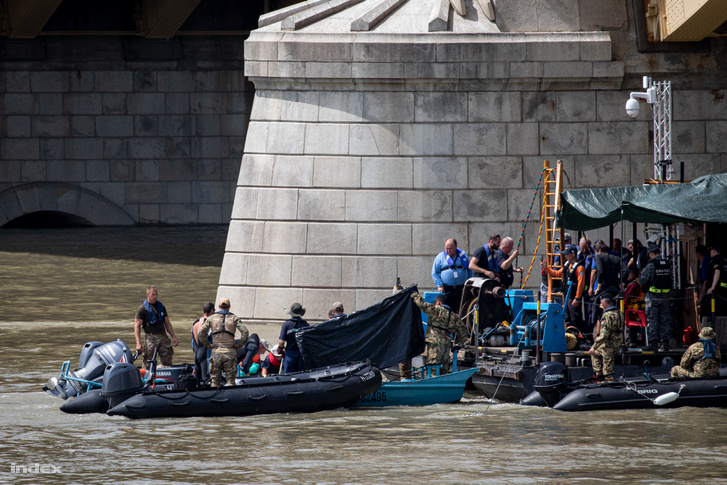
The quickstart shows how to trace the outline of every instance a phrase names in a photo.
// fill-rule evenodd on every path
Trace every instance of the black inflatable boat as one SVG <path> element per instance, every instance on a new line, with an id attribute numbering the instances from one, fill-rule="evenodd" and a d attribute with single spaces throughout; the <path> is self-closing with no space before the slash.
<path id="1" fill-rule="evenodd" d="M 138 370 L 131 365 L 120 363 L 109 365 L 105 371 L 103 389 L 88 392 L 61 406 L 62 411 L 72 413 L 106 412 L 110 415 L 119 415 L 131 418 L 214 416 L 231 416 L 294 412 L 313 412 L 352 405 L 361 398 L 376 390 L 381 384 L 381 375 L 379 370 L 370 361 L 341 364 L 293 374 L 243 379 L 239 385 L 219 388 L 197 388 L 185 390 L 164 389 L 146 390 Z"/>

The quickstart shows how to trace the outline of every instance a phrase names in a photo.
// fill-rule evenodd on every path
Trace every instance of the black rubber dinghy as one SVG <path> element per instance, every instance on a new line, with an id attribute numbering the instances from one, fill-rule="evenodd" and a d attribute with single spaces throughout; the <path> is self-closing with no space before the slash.
<path id="1" fill-rule="evenodd" d="M 377 389 L 381 384 L 382 378 L 378 368 L 367 361 L 337 365 L 285 375 L 244 379 L 240 385 L 217 388 L 206 388 L 139 393 L 108 409 L 108 415 L 119 415 L 131 418 L 235 416 L 295 412 L 313 412 L 349 406 Z"/>
<path id="2" fill-rule="evenodd" d="M 671 408 L 684 406 L 701 407 L 727 407 L 727 378 L 721 377 L 702 379 L 681 379 L 645 380 L 583 385 L 569 393 L 552 407 L 557 410 L 572 411 L 635 409 L 667 407 Z"/>

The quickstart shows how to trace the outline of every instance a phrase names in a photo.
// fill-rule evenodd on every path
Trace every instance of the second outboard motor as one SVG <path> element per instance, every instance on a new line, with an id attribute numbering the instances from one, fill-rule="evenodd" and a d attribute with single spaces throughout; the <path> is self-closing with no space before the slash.
<path id="1" fill-rule="evenodd" d="M 103 386 L 101 392 L 101 396 L 107 399 L 110 408 L 116 406 L 144 389 L 145 385 L 142 379 L 140 371 L 133 364 L 116 362 L 109 365 L 105 368 L 103 379 Z"/>
<path id="2" fill-rule="evenodd" d="M 128 347 L 121 339 L 115 341 L 96 346 L 97 342 L 90 342 L 85 345 L 78 363 L 84 365 L 73 371 L 68 372 L 68 377 L 91 381 L 102 375 L 107 365 L 116 362 L 133 362 L 131 353 Z M 57 381 L 55 388 L 60 398 L 66 399 L 81 393 L 87 389 L 84 383 L 71 379 L 62 379 Z"/>
<path id="3" fill-rule="evenodd" d="M 559 362 L 542 362 L 535 378 L 534 389 L 541 395 L 547 406 L 552 407 L 562 398 L 561 391 L 567 381 L 567 366 Z"/>

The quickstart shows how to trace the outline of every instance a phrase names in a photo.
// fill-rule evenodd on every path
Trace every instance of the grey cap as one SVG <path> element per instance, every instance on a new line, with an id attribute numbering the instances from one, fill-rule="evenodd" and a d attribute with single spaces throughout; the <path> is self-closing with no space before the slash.
<path id="1" fill-rule="evenodd" d="M 307 309 L 303 308 L 302 304 L 297 302 L 292 304 L 288 313 L 289 314 L 293 316 L 298 316 L 302 317 L 305 313 Z"/>

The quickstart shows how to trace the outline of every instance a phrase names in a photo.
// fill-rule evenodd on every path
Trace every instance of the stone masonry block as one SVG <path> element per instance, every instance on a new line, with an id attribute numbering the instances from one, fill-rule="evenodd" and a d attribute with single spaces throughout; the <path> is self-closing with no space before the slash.
<path id="1" fill-rule="evenodd" d="M 303 287 L 303 299 L 306 303 L 306 319 L 310 322 L 313 320 L 326 320 L 333 301 L 338 301 L 342 303 L 345 311 L 349 313 L 358 307 L 356 305 L 356 291 L 351 289 L 347 290 L 341 289 L 340 284 L 335 288 L 325 287 L 321 289 L 314 287 Z"/>
<path id="2" fill-rule="evenodd" d="M 299 288 L 256 288 L 252 318 L 268 319 L 277 322 L 283 321 L 290 316 L 286 313 L 293 302 L 298 302 L 303 301 L 303 290 Z M 283 286 L 281 282 L 278 286 Z"/>
<path id="3" fill-rule="evenodd" d="M 543 76 L 544 80 L 557 79 L 563 79 L 567 80 L 572 78 L 576 80 L 586 78 L 591 78 L 593 74 L 593 66 L 591 62 L 544 62 L 543 67 Z"/>
<path id="4" fill-rule="evenodd" d="M 268 141 L 268 135 L 270 124 L 266 122 L 261 122 L 251 121 L 248 125 L 247 134 L 245 144 L 245 153 L 265 153 Z M 277 141 L 277 127 L 275 132 Z"/>
<path id="5" fill-rule="evenodd" d="M 65 158 L 65 138 L 40 138 L 40 157 L 45 160 L 52 159 L 61 159 Z"/>
<path id="6" fill-rule="evenodd" d="M 357 254 L 358 228 L 358 224 L 335 222 L 337 223 L 309 223 L 307 232 L 306 251 L 309 254 Z"/>
<path id="7" fill-rule="evenodd" d="M 586 31 L 617 30 L 626 30 L 628 21 L 626 4 L 618 0 L 602 0 L 598 2 L 593 2 L 590 0 L 579 0 L 579 6 L 580 26 L 581 30 Z"/>
<path id="8" fill-rule="evenodd" d="M 434 259 L 438 253 L 444 250 L 444 244 L 446 239 L 453 238 L 457 240 L 458 247 L 471 254 L 468 250 L 468 244 L 467 223 L 450 223 L 426 224 L 413 224 L 412 227 L 413 254 L 428 254 L 429 261 L 426 267 L 428 275 L 427 282 L 431 281 L 431 269 Z"/>
<path id="9" fill-rule="evenodd" d="M 706 121 L 706 151 L 709 153 L 722 153 L 727 152 L 727 121 Z"/>
<path id="10" fill-rule="evenodd" d="M 540 122 L 556 121 L 557 103 L 556 94 L 553 92 L 522 92 L 522 121 L 527 122 Z"/>
<path id="11" fill-rule="evenodd" d="M 155 72 L 147 71 L 137 71 L 133 73 L 133 90 L 136 92 L 153 92 L 157 91 L 157 80 Z"/>
<path id="12" fill-rule="evenodd" d="M 366 157 L 362 159 L 361 176 L 361 186 L 369 188 L 412 188 L 413 178 L 412 158 L 370 158 Z"/>
<path id="13" fill-rule="evenodd" d="M 220 134 L 223 136 L 244 136 L 246 132 L 249 121 L 249 115 L 235 114 L 225 115 L 220 116 Z"/>
<path id="14" fill-rule="evenodd" d="M 278 91 L 257 90 L 255 94 L 253 101 L 251 113 L 251 120 L 260 120 L 279 121 L 281 117 L 282 103 L 282 94 Z"/>
<path id="15" fill-rule="evenodd" d="M 351 288 L 375 288 L 380 286 L 380 281 L 391 281 L 396 282 L 397 273 L 396 266 L 396 258 L 390 257 L 347 257 L 343 256 L 341 261 L 342 281 L 342 286 Z"/>
<path id="16" fill-rule="evenodd" d="M 245 185 L 264 186 L 272 184 L 272 174 L 274 166 L 275 157 L 273 155 L 251 154 L 244 154 L 242 161 L 238 181 L 238 185 Z"/>
<path id="17" fill-rule="evenodd" d="M 128 158 L 128 144 L 126 139 L 108 138 L 103 139 L 104 149 L 104 159 L 124 159 Z"/>
<path id="18" fill-rule="evenodd" d="M 278 61 L 300 61 L 305 62 L 309 61 L 324 62 L 350 62 L 352 58 L 351 53 L 353 43 L 336 41 L 334 42 L 291 42 L 281 41 L 278 45 Z"/>
<path id="19" fill-rule="evenodd" d="M 289 154 L 299 154 L 304 152 L 305 133 L 306 123 L 294 123 L 272 122 L 268 124 L 267 150 L 263 150 L 268 153 Z M 250 152 L 246 144 L 245 152 Z M 250 139 L 249 131 L 246 139 Z"/>
<path id="20" fill-rule="evenodd" d="M 648 136 L 639 130 L 633 130 L 640 125 L 629 121 L 622 122 L 594 123 L 588 123 L 588 154 L 597 154 L 644 153 L 648 153 L 649 149 L 649 145 Z"/>
<path id="21" fill-rule="evenodd" d="M 65 71 L 34 71 L 30 73 L 30 84 L 32 92 L 69 92 L 69 86 L 68 73 Z"/>
<path id="22" fill-rule="evenodd" d="M 187 93 L 194 91 L 194 73 L 191 71 L 161 71 L 156 73 L 156 83 L 160 92 L 168 93 L 172 92 Z"/>
<path id="23" fill-rule="evenodd" d="M 259 189 L 257 204 L 256 219 L 269 220 L 295 220 L 297 217 L 298 193 L 298 189 L 266 188 Z"/>
<path id="24" fill-rule="evenodd" d="M 305 69 L 306 63 L 302 62 L 284 61 L 277 62 L 273 61 L 268 61 L 267 64 L 268 78 L 305 78 Z"/>
<path id="25" fill-rule="evenodd" d="M 166 155 L 166 142 L 164 138 L 134 138 L 129 140 L 129 155 L 135 159 L 155 159 L 164 158 Z"/>
<path id="26" fill-rule="evenodd" d="M 263 238 L 263 253 L 298 254 L 306 253 L 306 236 L 307 224 L 300 222 L 273 222 L 269 221 L 265 223 Z"/>
<path id="27" fill-rule="evenodd" d="M 413 184 L 415 188 L 463 188 L 467 187 L 467 159 L 463 157 L 426 157 L 426 158 L 413 158 Z"/>
<path id="28" fill-rule="evenodd" d="M 405 222 L 422 221 L 433 222 L 451 222 L 453 218 L 452 199 L 452 192 L 447 190 L 421 190 L 417 191 L 398 191 L 398 222 Z"/>
<path id="29" fill-rule="evenodd" d="M 103 140 L 99 138 L 71 138 L 65 140 L 65 157 L 68 159 L 77 159 L 81 160 L 96 159 L 103 159 Z"/>
<path id="30" fill-rule="evenodd" d="M 554 40 L 550 42 L 531 42 L 527 43 L 527 61 L 546 61 L 550 62 L 557 61 L 580 61 L 580 43 L 567 40 L 560 41 Z"/>
<path id="31" fill-rule="evenodd" d="M 232 252 L 226 252 L 223 261 L 220 273 L 219 285 L 242 285 L 247 284 L 247 273 L 249 257 L 247 254 L 236 253 Z"/>
<path id="32" fill-rule="evenodd" d="M 78 94 L 73 93 L 64 95 L 64 112 L 73 115 L 97 115 L 102 114 L 103 101 L 102 94 L 90 93 L 86 93 Z"/>
<path id="33" fill-rule="evenodd" d="M 324 91 L 319 94 L 319 107 L 318 118 L 320 122 L 360 122 L 363 117 L 363 104 L 364 94 L 360 92 Z"/>
<path id="34" fill-rule="evenodd" d="M 95 74 L 95 88 L 96 92 L 118 92 L 129 93 L 133 91 L 133 81 L 132 72 L 128 71 L 97 71 Z"/>
<path id="35" fill-rule="evenodd" d="M 75 75 L 71 74 L 69 80 L 70 80 L 69 87 L 70 91 L 75 92 L 93 92 L 95 88 L 95 77 L 93 71 L 77 71 Z"/>
<path id="36" fill-rule="evenodd" d="M 535 155 L 539 153 L 539 123 L 508 123 L 506 130 L 507 143 L 506 150 L 507 155 Z"/>
<path id="37" fill-rule="evenodd" d="M 483 153 L 494 155 L 504 155 L 506 152 L 506 124 L 498 123 L 470 123 L 466 124 L 458 124 L 454 125 L 455 132 L 454 145 L 454 151 L 455 155 L 477 155 Z"/>
<path id="38" fill-rule="evenodd" d="M 467 120 L 467 97 L 466 93 L 461 93 L 423 92 L 416 95 L 415 112 L 414 117 L 417 122 L 461 122 Z"/>
<path id="39" fill-rule="evenodd" d="M 107 115 L 121 115 L 126 114 L 127 107 L 126 106 L 126 93 L 104 93 L 102 97 L 102 114 Z"/>
<path id="40" fill-rule="evenodd" d="M 127 106 L 128 114 L 163 114 L 165 111 L 165 101 L 164 94 L 160 93 L 129 93 L 127 96 Z"/>
<path id="41" fill-rule="evenodd" d="M 312 185 L 313 173 L 313 157 L 309 156 L 290 156 L 278 155 L 276 157 L 272 175 L 272 184 L 276 186 L 290 186 L 309 187 Z"/>
<path id="42" fill-rule="evenodd" d="M 109 182 L 109 163 L 105 160 L 94 160 L 85 162 L 85 180 L 93 182 Z"/>
<path id="43" fill-rule="evenodd" d="M 314 122 L 318 120 L 318 110 L 320 94 L 316 91 L 285 91 L 281 93 L 281 119 L 288 121 L 303 121 Z"/>
<path id="44" fill-rule="evenodd" d="M 30 92 L 30 72 L 26 71 L 12 71 L 8 70 L 4 72 L 5 91 L 9 93 L 15 93 Z"/>
<path id="45" fill-rule="evenodd" d="M 15 181 L 20 180 L 24 182 L 41 182 L 46 180 L 46 162 L 39 160 L 28 160 L 30 161 L 16 162 L 10 162 L 6 161 L 0 166 L 4 169 L 9 169 L 8 172 L 10 175 L 5 174 L 1 168 L 0 171 L 0 181 Z M 20 173 L 16 170 L 20 167 Z"/>
<path id="46" fill-rule="evenodd" d="M 420 292 L 429 291 L 429 289 L 436 291 L 433 280 L 431 276 L 431 266 L 433 262 L 433 257 L 425 256 L 417 257 L 397 257 L 397 274 L 401 279 L 403 286 L 406 287 L 411 284 L 417 284 Z"/>
<path id="47" fill-rule="evenodd" d="M 133 116 L 98 116 L 95 118 L 96 130 L 96 135 L 103 137 L 129 137 L 133 136 L 134 126 Z"/>
<path id="48" fill-rule="evenodd" d="M 348 190 L 346 193 L 346 221 L 394 221 L 397 217 L 397 195 L 395 191 L 357 190 Z"/>
<path id="49" fill-rule="evenodd" d="M 258 254 L 250 256 L 248 264 L 248 281 L 254 281 L 256 286 L 290 286 L 291 282 L 292 260 L 292 255 L 279 255 Z"/>
<path id="50" fill-rule="evenodd" d="M 191 114 L 226 114 L 228 111 L 228 96 L 224 93 L 214 92 L 216 93 L 190 93 L 189 97 Z"/>
<path id="51" fill-rule="evenodd" d="M 59 93 L 41 93 L 37 95 L 38 115 L 63 115 L 63 94 Z"/>
<path id="52" fill-rule="evenodd" d="M 405 124 L 401 125 L 400 136 L 401 143 L 400 148 L 401 155 L 453 155 L 453 125 L 445 123 L 433 123 L 431 124 Z"/>
<path id="53" fill-rule="evenodd" d="M 459 61 L 464 62 L 480 62 L 484 60 L 491 62 L 499 62 L 526 61 L 526 43 L 511 37 L 509 37 L 501 42 L 461 42 L 459 50 Z"/>
<path id="54" fill-rule="evenodd" d="M 131 182 L 126 185 L 126 193 L 125 195 L 127 203 L 132 204 L 150 204 L 164 202 L 168 199 L 166 185 L 155 182 Z"/>
<path id="55" fill-rule="evenodd" d="M 175 182 L 168 182 L 169 203 L 178 203 L 187 204 L 192 203 L 192 193 L 191 182 L 187 181 L 179 181 Z"/>
<path id="56" fill-rule="evenodd" d="M 353 63 L 351 71 L 353 79 L 382 79 L 386 80 L 391 79 L 404 79 L 404 72 L 403 68 L 404 64 L 398 63 L 393 63 L 383 62 L 381 63 Z"/>
<path id="57" fill-rule="evenodd" d="M 116 160 L 109 163 L 110 179 L 113 182 L 124 182 L 133 181 L 135 177 L 135 163 L 131 160 Z"/>
<path id="58" fill-rule="evenodd" d="M 340 221 L 345 220 L 346 195 L 344 190 L 318 190 L 301 190 L 299 195 L 298 216 L 299 220 Z"/>
<path id="59" fill-rule="evenodd" d="M 332 123 L 328 124 L 311 123 L 307 123 L 305 129 L 305 142 L 304 153 L 314 155 L 347 155 L 349 152 L 349 125 Z"/>
<path id="60" fill-rule="evenodd" d="M 473 157 L 469 159 L 469 188 L 473 189 L 496 188 L 509 188 L 518 189 L 522 188 L 523 165 L 521 157 Z"/>
<path id="61" fill-rule="evenodd" d="M 160 216 L 160 222 L 166 224 L 199 224 L 197 204 L 159 204 Z"/>
<path id="62" fill-rule="evenodd" d="M 533 200 L 533 189 L 530 188 L 522 190 L 511 189 L 507 191 L 508 205 L 507 220 L 514 221 L 525 221 L 530 205 Z M 533 224 L 539 221 L 541 206 L 542 204 L 538 196 L 532 206 L 530 220 Z M 513 235 L 513 239 L 517 240 Z"/>
<path id="63" fill-rule="evenodd" d="M 314 158 L 313 183 L 314 187 L 356 188 L 361 186 L 361 158 L 357 157 L 326 157 L 320 156 Z"/>
<path id="64" fill-rule="evenodd" d="M 232 215 L 232 219 L 252 219 L 256 218 L 258 198 L 260 189 L 256 188 L 242 187 L 237 187 L 235 193 Z"/>
<path id="65" fill-rule="evenodd" d="M 624 76 L 624 63 L 620 62 L 598 61 L 592 62 L 593 76 L 595 79 L 604 78 L 611 78 L 622 79 Z"/>
<path id="66" fill-rule="evenodd" d="M 571 32 L 580 30 L 579 11 L 579 7 L 578 0 L 535 0 L 537 12 L 538 30 L 541 32 Z"/>
<path id="67" fill-rule="evenodd" d="M 701 91 L 681 90 L 677 89 L 673 94 L 673 121 L 690 120 L 720 120 L 724 119 L 724 113 L 727 112 L 727 99 L 722 91 L 713 90 L 709 91 Z"/>
<path id="68" fill-rule="evenodd" d="M 623 186 L 630 185 L 631 181 L 629 166 L 629 155 L 610 155 L 577 155 L 575 159 L 575 169 L 576 179 L 574 183 L 579 187 L 604 187 Z"/>
<path id="69" fill-rule="evenodd" d="M 19 93 L 7 93 L 0 96 L 0 106 L 3 106 L 4 115 L 10 115 L 14 114 L 21 115 L 26 115 L 35 114 L 38 110 L 38 100 L 37 95 L 33 94 Z"/>
<path id="70" fill-rule="evenodd" d="M 231 194 L 229 190 L 229 183 L 225 181 L 192 181 L 192 202 L 196 204 L 199 203 L 219 203 L 232 202 L 231 198 Z"/>
<path id="71" fill-rule="evenodd" d="M 414 94 L 406 92 L 365 92 L 363 100 L 363 115 L 365 120 L 377 122 L 410 122 L 414 121 Z"/>
<path id="72" fill-rule="evenodd" d="M 323 79 L 331 79 L 350 78 L 352 74 L 352 63 L 336 62 L 306 62 L 304 66 L 306 77 L 310 79 L 320 78 Z"/>
<path id="73" fill-rule="evenodd" d="M 516 123 L 521 120 L 521 110 L 520 97 L 519 93 L 501 93 L 487 91 L 483 92 L 469 92 L 468 117 L 469 122 L 505 122 Z"/>
<path id="74" fill-rule="evenodd" d="M 8 116 L 7 119 L 6 136 L 11 137 L 31 137 L 31 116 Z"/>
<path id="75" fill-rule="evenodd" d="M 342 256 L 294 256 L 292 263 L 292 285 L 308 288 L 315 288 L 319 287 L 332 288 L 341 287 Z"/>
<path id="76" fill-rule="evenodd" d="M 226 247 L 226 252 L 258 252 L 262 251 L 263 240 L 264 222 L 260 221 L 243 221 L 232 219 L 230 223 Z"/>
<path id="77" fill-rule="evenodd" d="M 436 61 L 436 44 L 432 42 L 400 42 L 396 35 L 391 35 L 390 42 L 356 42 L 352 44 L 352 60 L 355 62 L 374 62 L 385 59 L 389 62 L 395 63 L 410 62 L 433 63 Z"/>
<path id="78" fill-rule="evenodd" d="M 86 180 L 85 167 L 85 162 L 73 160 L 52 160 L 47 162 L 47 167 L 46 172 L 48 181 L 78 182 L 82 182 Z"/>
<path id="79" fill-rule="evenodd" d="M 510 74 L 513 79 L 521 78 L 541 78 L 543 75 L 543 62 L 510 62 Z"/>
<path id="80" fill-rule="evenodd" d="M 32 119 L 32 135 L 38 137 L 68 137 L 70 133 L 70 122 L 68 117 L 62 116 L 34 116 Z"/>
<path id="81" fill-rule="evenodd" d="M 579 122 L 595 121 L 596 117 L 596 93 L 588 91 L 570 91 L 568 92 L 560 92 L 556 93 L 556 97 L 557 109 L 556 113 L 558 121 L 565 122 Z"/>
<path id="82" fill-rule="evenodd" d="M 226 137 L 214 137 L 209 136 L 205 137 L 196 137 L 191 140 L 192 157 L 207 158 L 227 158 L 229 155 L 229 139 Z M 184 153 L 181 157 L 185 157 Z"/>
<path id="83" fill-rule="evenodd" d="M 679 162 L 684 162 L 685 170 L 685 180 L 693 180 L 704 175 L 714 174 L 722 172 L 721 165 L 721 156 L 717 153 L 709 153 L 705 154 L 695 154 L 681 155 L 674 161 L 673 166 L 675 173 L 674 179 L 678 180 L 680 171 Z"/>
<path id="84" fill-rule="evenodd" d="M 195 117 L 196 135 L 202 137 L 208 136 L 219 137 L 221 134 L 221 124 L 220 115 L 196 115 Z"/>
<path id="85" fill-rule="evenodd" d="M 506 220 L 507 214 L 507 194 L 506 190 L 497 189 L 495 190 L 480 190 L 454 191 L 453 197 L 454 221 L 501 221 Z"/>
<path id="86" fill-rule="evenodd" d="M 390 224 L 359 224 L 358 233 L 357 254 L 362 254 L 377 255 L 378 258 L 382 253 L 382 244 L 386 244 L 389 248 L 395 248 L 396 253 L 400 255 L 411 255 L 412 241 L 412 230 L 410 224 Z"/>
<path id="87" fill-rule="evenodd" d="M 137 160 L 135 172 L 137 181 L 160 181 L 160 175 L 159 162 L 156 160 Z"/>
<path id="88" fill-rule="evenodd" d="M 705 152 L 705 123 L 701 121 L 683 121 L 672 123 L 672 136 L 674 152 L 688 154 L 697 154 Z"/>
<path id="89" fill-rule="evenodd" d="M 189 97 L 189 93 L 165 93 L 165 114 L 189 114 L 190 106 Z"/>
<path id="90" fill-rule="evenodd" d="M 543 155 L 551 155 L 584 154 L 588 153 L 588 125 L 580 123 L 540 123 L 541 144 L 540 153 Z"/>
<path id="91" fill-rule="evenodd" d="M 400 125 L 396 124 L 352 124 L 350 128 L 349 154 L 354 155 L 398 155 L 400 146 Z"/>

